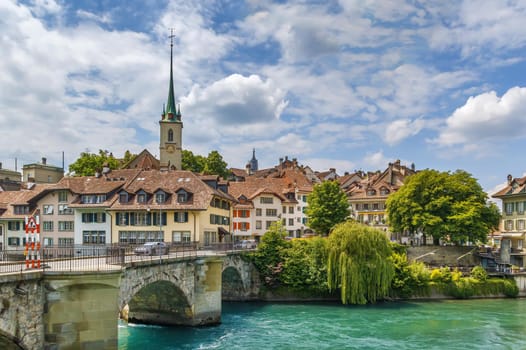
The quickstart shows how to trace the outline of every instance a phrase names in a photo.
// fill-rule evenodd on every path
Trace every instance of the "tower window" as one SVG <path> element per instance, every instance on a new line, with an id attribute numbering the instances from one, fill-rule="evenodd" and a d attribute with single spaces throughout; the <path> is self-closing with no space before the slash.
<path id="1" fill-rule="evenodd" d="M 168 142 L 173 142 L 173 131 L 174 130 L 170 129 L 168 131 Z"/>

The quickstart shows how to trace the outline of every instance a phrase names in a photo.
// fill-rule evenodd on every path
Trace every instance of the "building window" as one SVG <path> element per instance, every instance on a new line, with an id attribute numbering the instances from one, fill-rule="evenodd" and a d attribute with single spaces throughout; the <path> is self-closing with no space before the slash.
<path id="1" fill-rule="evenodd" d="M 58 214 L 61 215 L 69 215 L 73 214 L 73 209 L 69 208 L 67 204 L 59 204 L 58 207 Z"/>
<path id="2" fill-rule="evenodd" d="M 21 230 L 21 226 L 20 221 L 8 221 L 8 230 L 11 231 L 19 231 Z"/>
<path id="3" fill-rule="evenodd" d="M 380 194 L 383 195 L 387 195 L 389 194 L 389 190 L 386 188 L 381 188 L 380 190 Z"/>
<path id="4" fill-rule="evenodd" d="M 260 220 L 256 220 L 255 227 L 256 225 L 256 229 L 261 229 L 262 227 L 262 221 Z"/>
<path id="5" fill-rule="evenodd" d="M 505 223 L 505 228 L 508 232 L 509 231 L 513 230 L 513 220 L 506 220 Z"/>
<path id="6" fill-rule="evenodd" d="M 179 194 L 178 192 L 177 199 L 178 203 L 183 203 L 187 202 L 187 193 L 185 192 L 180 192 Z"/>
<path id="7" fill-rule="evenodd" d="M 128 201 L 128 193 L 121 193 L 119 196 L 119 202 L 122 203 L 127 203 Z"/>
<path id="8" fill-rule="evenodd" d="M 376 195 L 376 191 L 373 189 L 369 189 L 368 191 L 367 189 L 367 194 L 368 196 L 372 196 Z"/>
<path id="9" fill-rule="evenodd" d="M 521 219 L 522 220 L 518 220 L 517 223 L 517 230 L 524 230 L 525 226 L 525 221 Z"/>
<path id="10" fill-rule="evenodd" d="M 302 201 L 306 203 L 307 201 L 307 196 L 305 195 L 302 196 Z"/>
<path id="11" fill-rule="evenodd" d="M 58 231 L 73 231 L 74 229 L 74 222 L 72 221 L 59 221 L 58 224 Z"/>
<path id="12" fill-rule="evenodd" d="M 377 203 L 373 203 L 373 210 L 379 210 L 379 204 Z"/>
<path id="13" fill-rule="evenodd" d="M 170 129 L 168 131 L 168 142 L 173 142 L 173 131 L 174 130 Z"/>
<path id="14" fill-rule="evenodd" d="M 42 228 L 44 232 L 48 232 L 53 231 L 53 221 L 43 221 L 42 226 Z"/>
<path id="15" fill-rule="evenodd" d="M 67 202 L 68 200 L 68 192 L 66 191 L 59 191 L 58 194 L 58 202 Z"/>
<path id="16" fill-rule="evenodd" d="M 119 243 L 136 244 L 141 244 L 147 242 L 158 242 L 156 241 L 164 242 L 164 231 L 157 230 L 155 231 L 119 231 Z"/>
<path id="17" fill-rule="evenodd" d="M 54 210 L 54 209 L 53 205 L 44 205 L 43 208 L 43 214 L 46 215 L 52 215 Z"/>
<path id="18" fill-rule="evenodd" d="M 294 224 L 294 219 L 293 218 L 289 218 L 288 220 L 288 224 L 289 226 L 293 226 Z"/>
<path id="19" fill-rule="evenodd" d="M 518 250 L 522 250 L 523 248 L 523 240 L 521 239 L 520 238 L 517 242 L 517 248 Z"/>
<path id="20" fill-rule="evenodd" d="M 145 193 L 139 193 L 137 197 L 137 202 L 140 203 L 146 203 L 147 201 L 147 197 Z"/>
<path id="21" fill-rule="evenodd" d="M 364 203 L 363 206 L 363 210 L 369 210 L 369 204 L 368 203 Z"/>
<path id="22" fill-rule="evenodd" d="M 188 221 L 188 212 L 175 212 L 174 215 L 174 222 L 181 223 L 189 222 Z"/>
<path id="23" fill-rule="evenodd" d="M 256 216 L 262 216 L 262 209 L 260 208 L 256 208 Z"/>
<path id="24" fill-rule="evenodd" d="M 263 204 L 273 204 L 273 197 L 260 197 L 260 203 Z"/>
<path id="25" fill-rule="evenodd" d="M 106 214 L 101 212 L 98 213 L 96 212 L 92 213 L 82 213 L 81 219 L 83 223 L 102 223 L 106 222 Z"/>
<path id="26" fill-rule="evenodd" d="M 29 206 L 24 206 L 16 205 L 18 206 L 14 206 L 14 214 L 20 215 L 23 214 L 29 214 Z"/>
<path id="27" fill-rule="evenodd" d="M 505 203 L 505 211 L 507 215 L 512 215 L 513 211 L 514 203 L 512 202 L 510 203 Z"/>
<path id="28" fill-rule="evenodd" d="M 286 206 L 283 206 L 282 209 L 282 213 L 284 214 L 288 213 L 287 212 Z"/>
<path id="29" fill-rule="evenodd" d="M 157 193 L 156 194 L 156 203 L 165 203 L 166 199 L 166 197 L 164 192 L 159 192 Z"/>
<path id="30" fill-rule="evenodd" d="M 517 202 L 516 207 L 517 205 L 517 210 L 518 214 L 522 215 L 523 213 L 524 215 L 524 202 Z"/>
<path id="31" fill-rule="evenodd" d="M 173 231 L 172 234 L 172 242 L 175 243 L 190 243 L 191 241 L 191 235 L 190 231 Z"/>
<path id="32" fill-rule="evenodd" d="M 302 218 L 302 224 L 306 225 L 308 221 L 308 218 Z"/>
<path id="33" fill-rule="evenodd" d="M 266 221 L 266 229 L 269 229 L 271 225 L 272 225 L 274 221 Z"/>
<path id="34" fill-rule="evenodd" d="M 106 242 L 106 235 L 105 231 L 83 231 L 83 244 L 105 244 Z"/>
<path id="35" fill-rule="evenodd" d="M 294 214 L 294 207 L 293 206 L 289 206 L 288 212 L 290 213 L 288 214 Z"/>
<path id="36" fill-rule="evenodd" d="M 11 246 L 19 246 L 20 244 L 20 238 L 18 237 L 8 237 L 8 245 Z"/>
<path id="37" fill-rule="evenodd" d="M 74 244 L 74 239 L 72 238 L 58 238 L 58 245 L 61 246 L 73 246 Z"/>
<path id="38" fill-rule="evenodd" d="M 274 217 L 277 216 L 277 209 L 266 209 L 266 216 Z"/>

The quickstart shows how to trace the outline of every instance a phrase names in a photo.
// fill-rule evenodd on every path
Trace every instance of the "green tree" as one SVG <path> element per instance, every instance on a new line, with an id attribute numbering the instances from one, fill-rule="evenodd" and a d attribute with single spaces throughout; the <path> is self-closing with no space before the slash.
<path id="1" fill-rule="evenodd" d="M 182 169 L 198 173 L 202 173 L 204 169 L 206 161 L 206 160 L 207 159 L 200 155 L 194 155 L 192 151 L 187 150 L 183 150 L 182 153 Z"/>
<path id="2" fill-rule="evenodd" d="M 89 153 L 88 151 L 82 152 L 79 158 L 73 163 L 69 165 L 69 171 L 77 176 L 92 176 L 98 171 L 102 171 L 103 166 L 106 165 L 111 169 L 118 169 L 120 166 L 120 161 L 114 157 L 112 153 L 107 150 L 99 150 L 99 154 Z"/>
<path id="3" fill-rule="evenodd" d="M 284 251 L 290 247 L 291 243 L 285 239 L 287 232 L 282 226 L 281 222 L 275 222 L 270 227 L 268 231 L 263 235 L 256 251 L 257 252 L 252 253 L 254 264 L 262 276 L 265 283 L 269 286 L 276 286 L 282 283 L 280 276 L 283 266 L 285 252 Z"/>
<path id="4" fill-rule="evenodd" d="M 475 241 L 486 242 L 487 234 L 499 226 L 500 215 L 498 209 L 494 204 L 487 205 L 487 195 L 475 179 L 467 172 L 459 170 L 453 173 L 433 170 L 424 170 L 407 178 L 404 185 L 387 199 L 386 208 L 391 231 L 396 232 L 421 233 L 432 236 L 436 245 L 440 239 L 447 239 L 455 243 L 462 243 L 468 241 Z"/>
<path id="5" fill-rule="evenodd" d="M 328 286 L 331 291 L 340 290 L 342 304 L 359 304 L 372 303 L 388 295 L 395 271 L 393 262 L 391 258 L 392 251 L 390 243 L 382 231 L 355 222 L 346 222 L 337 225 L 333 230 L 328 238 L 328 263 L 327 267 L 328 279 Z"/>
<path id="6" fill-rule="evenodd" d="M 308 217 L 308 226 L 318 233 L 324 235 L 328 234 L 335 225 L 346 220 L 349 215 L 349 205 L 346 194 L 341 189 L 336 181 L 326 181 L 322 183 L 315 185 L 312 192 L 307 198 L 308 206 L 306 210 L 306 214 Z"/>
<path id="7" fill-rule="evenodd" d="M 218 175 L 224 178 L 228 176 L 229 172 L 227 168 L 227 163 L 223 159 L 223 158 L 218 151 L 214 150 L 209 153 L 207 158 L 205 164 L 203 171 L 204 174 L 211 174 Z"/>

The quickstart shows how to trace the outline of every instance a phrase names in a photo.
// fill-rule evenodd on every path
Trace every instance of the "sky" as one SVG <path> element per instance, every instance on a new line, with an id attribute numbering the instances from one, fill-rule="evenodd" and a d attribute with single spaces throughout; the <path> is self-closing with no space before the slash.
<path id="1" fill-rule="evenodd" d="M 507 174 L 521 178 L 526 172 L 521 154 L 526 145 L 526 0 L 445 1 L 441 0 L 328 0 L 324 1 L 210 0 L 88 0 L 82 1 L 30 0 L 22 1 L 0 0 L 0 161 L 7 170 L 38 161 L 45 156 L 49 164 L 61 166 L 63 151 L 66 168 L 84 152 L 110 151 L 119 158 L 128 150 L 136 154 L 145 149 L 159 156 L 159 120 L 168 93 L 170 62 L 170 29 L 175 32 L 173 64 L 176 101 L 180 102 L 183 125 L 183 148 L 204 156 L 217 149 L 230 167 L 244 168 L 255 148 L 260 168 L 273 167 L 281 157 L 297 158 L 299 163 L 320 171 L 335 167 L 338 173 L 383 170 L 396 159 L 409 166 L 414 163 L 416 169 L 464 170 L 472 174 L 490 194 L 505 182 Z"/>

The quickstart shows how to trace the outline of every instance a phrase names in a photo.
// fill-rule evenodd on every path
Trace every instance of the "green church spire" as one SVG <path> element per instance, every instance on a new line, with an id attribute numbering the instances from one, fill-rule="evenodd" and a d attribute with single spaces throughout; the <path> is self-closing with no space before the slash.
<path id="1" fill-rule="evenodd" d="M 173 38 L 175 37 L 173 34 L 173 29 L 171 29 L 171 33 L 170 37 L 171 41 L 171 45 L 170 68 L 170 77 L 168 97 L 165 113 L 163 119 L 173 120 L 177 113 L 176 109 L 174 93 L 173 72 Z"/>

